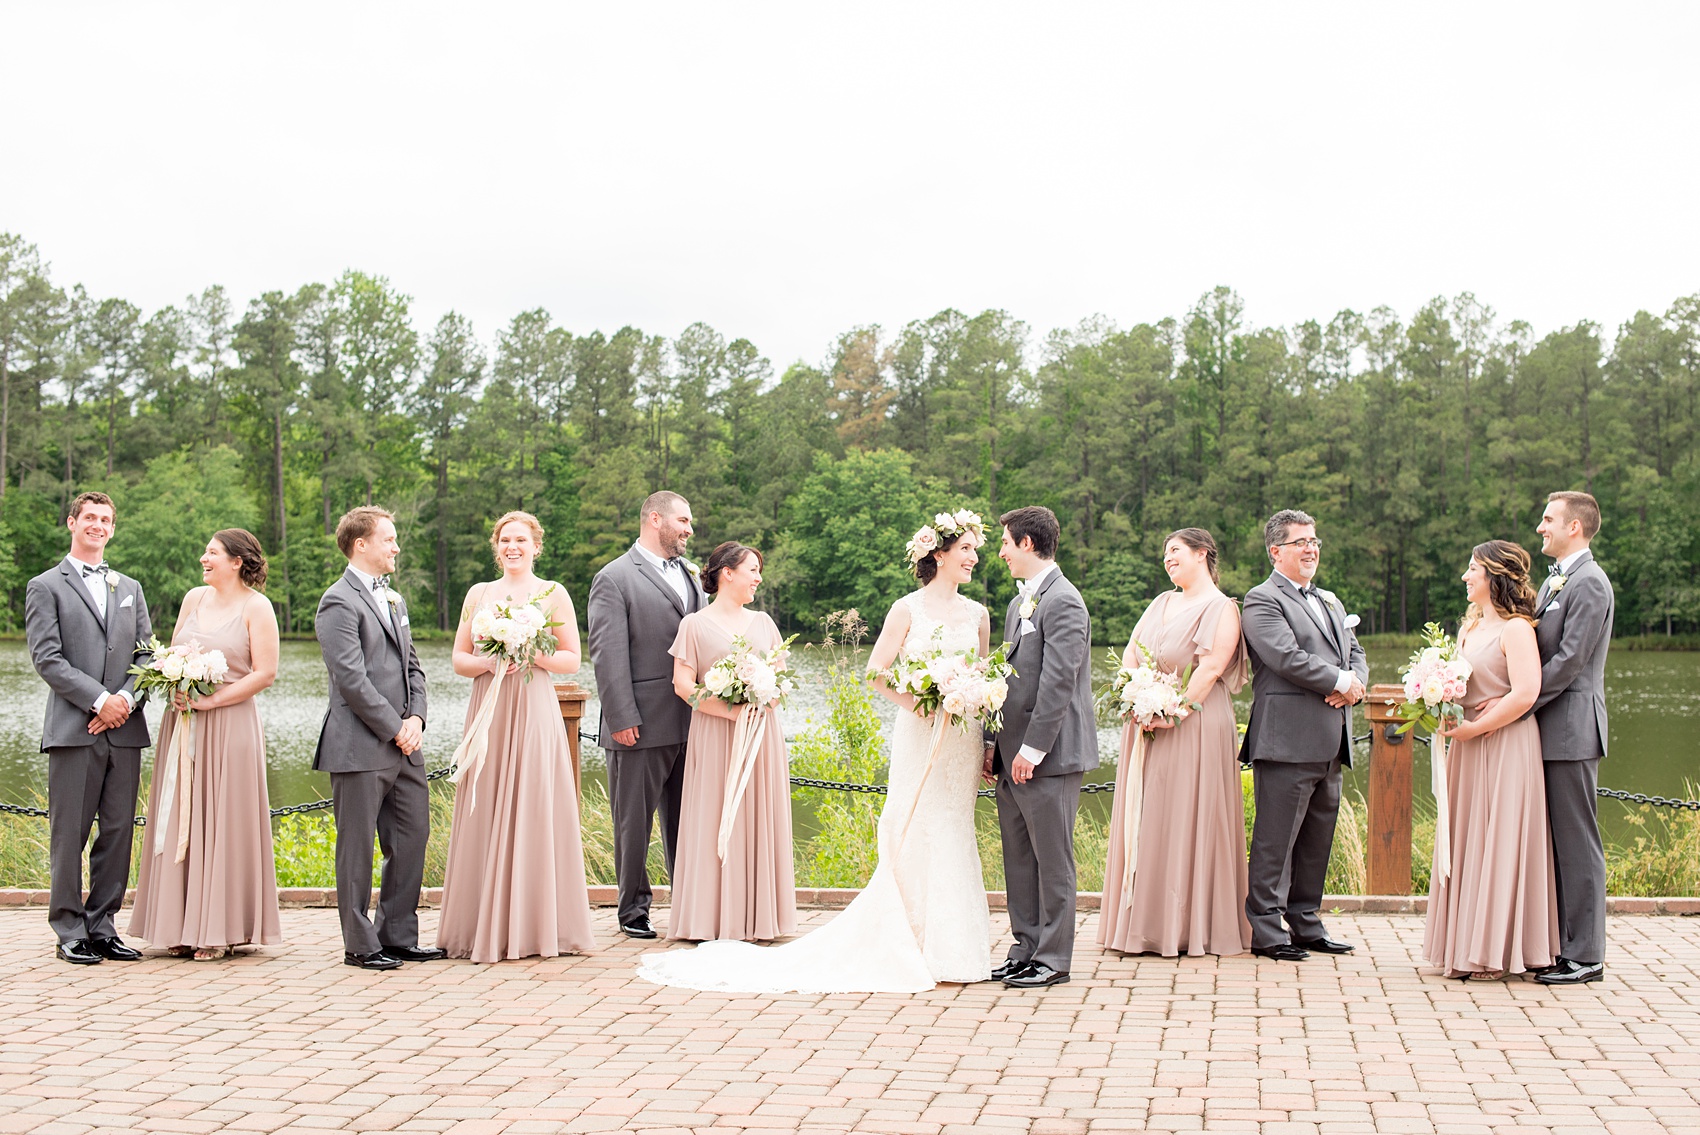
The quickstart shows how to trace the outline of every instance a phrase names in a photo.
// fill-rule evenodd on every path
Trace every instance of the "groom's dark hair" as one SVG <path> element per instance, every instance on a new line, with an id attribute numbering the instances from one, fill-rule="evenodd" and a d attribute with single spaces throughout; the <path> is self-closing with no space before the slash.
<path id="1" fill-rule="evenodd" d="M 1031 538 L 1033 553 L 1044 559 L 1055 560 L 1060 536 L 1060 525 L 1054 513 L 1048 508 L 1041 506 L 1027 506 L 1004 513 L 1000 518 L 1000 522 L 1009 532 L 1012 541 L 1018 544 L 1025 538 Z"/>
<path id="2" fill-rule="evenodd" d="M 1583 538 L 1591 541 L 1598 532 L 1601 525 L 1601 513 L 1596 499 L 1586 492 L 1574 491 L 1556 491 L 1549 494 L 1547 501 L 1562 503 L 1568 517 L 1580 522 Z"/>
<path id="3" fill-rule="evenodd" d="M 1300 510 L 1294 509 L 1283 509 L 1270 517 L 1265 526 L 1264 541 L 1266 549 L 1285 543 L 1291 528 L 1301 526 L 1310 526 L 1314 528 L 1316 524 L 1314 517 Z"/>

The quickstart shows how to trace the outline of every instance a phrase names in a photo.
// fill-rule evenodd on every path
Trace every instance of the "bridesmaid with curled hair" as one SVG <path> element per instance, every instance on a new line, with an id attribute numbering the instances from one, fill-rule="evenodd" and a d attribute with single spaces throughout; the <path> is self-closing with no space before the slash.
<path id="1" fill-rule="evenodd" d="M 1552 964 L 1559 936 L 1555 870 L 1547 817 L 1540 734 L 1534 718 L 1527 716 L 1541 689 L 1541 663 L 1535 635 L 1536 592 L 1529 580 L 1530 556 L 1510 541 L 1492 540 L 1476 546 L 1463 579 L 1470 604 L 1460 627 L 1459 648 L 1473 669 L 1462 703 L 1466 719 L 1440 730 L 1449 740 L 1446 757 L 1450 871 L 1432 875 L 1424 942 L 1424 956 L 1451 978 L 1494 980 Z"/>
<path id="2" fill-rule="evenodd" d="M 705 693 L 701 684 L 709 668 L 733 650 L 737 637 L 762 653 L 779 647 L 783 639 L 767 613 L 747 610 L 761 581 L 764 556 L 755 549 L 730 540 L 714 548 L 702 570 L 701 586 L 713 599 L 707 607 L 683 617 L 670 653 L 675 657 L 674 688 L 680 698 L 694 703 L 686 750 L 683 799 L 667 936 L 673 939 L 766 941 L 795 933 L 796 919 L 788 759 L 777 706 L 761 711 L 770 715 L 748 785 L 737 809 L 724 861 L 717 846 L 723 805 L 727 792 L 735 723 L 742 709 Z"/>
<path id="3" fill-rule="evenodd" d="M 194 641 L 204 650 L 222 650 L 229 667 L 226 680 L 204 698 L 178 698 L 172 709 L 194 711 L 188 719 L 168 709 L 159 738 L 130 932 L 174 954 L 205 962 L 225 957 L 240 945 L 281 943 L 266 776 L 265 741 L 255 697 L 276 680 L 280 634 L 272 605 L 259 590 L 267 579 L 267 561 L 258 539 L 244 529 L 228 529 L 213 533 L 200 560 L 204 583 L 185 594 L 171 643 Z M 176 732 L 190 729 L 186 753 L 172 743 Z"/>

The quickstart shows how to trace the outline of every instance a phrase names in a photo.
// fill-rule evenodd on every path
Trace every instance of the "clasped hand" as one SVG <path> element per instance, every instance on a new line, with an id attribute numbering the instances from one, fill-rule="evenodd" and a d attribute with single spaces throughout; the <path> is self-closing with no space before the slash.
<path id="1" fill-rule="evenodd" d="M 128 699 L 119 694 L 114 693 L 107 696 L 101 708 L 90 722 L 87 729 L 89 734 L 94 735 L 122 726 L 130 716 L 131 708 Z"/>
<path id="2" fill-rule="evenodd" d="M 403 721 L 401 728 L 393 739 L 404 755 L 411 755 L 421 747 L 423 730 L 421 720 L 416 716 L 410 716 Z"/>
<path id="3" fill-rule="evenodd" d="M 1335 708 L 1344 708 L 1357 704 L 1363 700 L 1367 691 L 1362 681 L 1354 677 L 1351 683 L 1344 692 L 1336 691 L 1327 695 L 1325 699 L 1326 703 Z"/>

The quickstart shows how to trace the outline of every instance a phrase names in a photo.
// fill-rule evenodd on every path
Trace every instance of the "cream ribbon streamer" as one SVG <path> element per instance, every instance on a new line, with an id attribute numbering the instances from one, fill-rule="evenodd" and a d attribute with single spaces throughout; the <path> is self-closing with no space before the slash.
<path id="1" fill-rule="evenodd" d="M 1450 834 L 1447 760 L 1448 740 L 1437 732 L 1431 736 L 1431 791 L 1437 802 L 1437 820 L 1431 874 L 1436 881 L 1446 881 L 1450 876 Z"/>
<path id="2" fill-rule="evenodd" d="M 488 734 L 494 715 L 499 693 L 508 668 L 505 664 L 495 670 L 486 694 L 452 758 L 455 770 L 449 777 L 450 782 L 458 784 L 468 777 L 474 778 L 468 786 L 468 812 L 475 808 L 476 774 L 484 760 L 488 750 Z"/>
<path id="3" fill-rule="evenodd" d="M 719 859 L 724 862 L 740 804 L 752 775 L 757 756 L 766 731 L 769 715 L 751 703 L 745 703 L 735 721 L 731 750 L 732 758 L 729 766 L 718 833 L 717 848 Z"/>
<path id="4" fill-rule="evenodd" d="M 182 863 L 186 857 L 191 823 L 193 770 L 194 766 L 194 712 L 181 712 L 173 736 L 170 754 L 164 765 L 162 785 L 157 812 L 158 825 L 154 833 L 153 854 L 163 854 L 166 848 L 170 817 L 174 801 L 181 794 L 173 863 Z"/>
<path id="5" fill-rule="evenodd" d="M 1127 759 L 1128 764 L 1124 783 L 1116 792 L 1116 804 L 1121 810 L 1124 861 L 1122 877 L 1122 891 L 1124 896 L 1131 895 L 1136 871 L 1143 796 L 1143 767 L 1147 742 L 1147 731 L 1133 723 L 1134 736 Z"/>
<path id="6" fill-rule="evenodd" d="M 942 749 L 943 740 L 950 721 L 951 716 L 942 709 L 936 710 L 927 758 L 916 786 L 908 815 L 898 838 L 897 847 L 901 848 L 906 840 L 908 832 L 918 810 L 923 788 L 930 774 Z"/>

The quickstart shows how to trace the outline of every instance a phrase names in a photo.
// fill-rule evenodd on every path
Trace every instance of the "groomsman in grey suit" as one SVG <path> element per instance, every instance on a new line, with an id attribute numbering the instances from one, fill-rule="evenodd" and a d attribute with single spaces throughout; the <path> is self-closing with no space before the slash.
<path id="1" fill-rule="evenodd" d="M 1344 955 L 1355 947 L 1328 936 L 1319 914 L 1338 810 L 1342 767 L 1351 765 L 1350 707 L 1364 698 L 1368 675 L 1366 657 L 1335 594 L 1313 585 L 1321 554 L 1313 517 L 1297 510 L 1282 510 L 1266 521 L 1265 543 L 1274 569 L 1267 580 L 1249 590 L 1243 602 L 1242 629 L 1253 671 L 1253 705 L 1240 757 L 1252 764 L 1256 810 L 1249 860 L 1246 910 L 1253 932 L 1252 954 L 1280 960 L 1303 961 L 1314 951 Z"/>
<path id="2" fill-rule="evenodd" d="M 1008 910 L 1014 941 L 1005 960 L 991 975 L 1011 988 L 1037 988 L 1069 981 L 1075 932 L 1077 880 L 1073 836 L 1083 774 L 1099 765 L 1095 716 L 1092 703 L 1090 618 L 1080 594 L 1054 563 L 1061 529 L 1049 508 L 1029 506 L 1004 513 L 1000 556 L 1018 582 L 1018 594 L 1008 607 L 1004 640 L 1013 645 L 1008 657 L 1016 671 L 1005 702 L 1002 730 L 986 735 L 985 774 L 996 777 L 996 798 L 1005 868 Z"/>
<path id="3" fill-rule="evenodd" d="M 1542 663 L 1541 690 L 1533 709 L 1540 732 L 1549 823 L 1554 846 L 1561 948 L 1555 964 L 1536 972 L 1536 980 L 1546 984 L 1579 984 L 1602 979 L 1605 942 L 1606 867 L 1596 813 L 1598 766 L 1607 751 L 1608 726 L 1604 690 L 1604 668 L 1614 622 L 1615 598 L 1610 580 L 1593 557 L 1589 545 L 1602 523 L 1597 502 L 1587 492 L 1552 492 L 1537 530 L 1543 539 L 1542 552 L 1555 560 L 1537 595 L 1537 642 Z"/>
<path id="4" fill-rule="evenodd" d="M 330 697 L 312 767 L 330 773 L 336 829 L 335 871 L 346 964 L 372 970 L 393 970 L 405 962 L 443 959 L 444 950 L 419 947 L 417 910 L 429 831 L 428 788 L 421 749 L 426 716 L 425 678 L 412 643 L 406 603 L 389 585 L 399 551 L 393 515 L 370 506 L 351 510 L 339 520 L 335 539 L 350 566 L 323 595 L 316 614 L 316 632 L 330 680 Z M 377 919 L 370 918 L 373 836 L 383 852 Z"/>
<path id="5" fill-rule="evenodd" d="M 28 582 L 25 603 L 26 638 L 34 667 L 50 688 L 41 749 L 48 755 L 50 894 L 49 923 L 58 938 L 57 957 L 75 964 L 138 960 L 142 955 L 119 939 L 114 922 L 128 883 L 141 751 L 152 742 L 128 669 L 139 655 L 138 644 L 153 634 L 140 583 L 111 569 L 102 558 L 115 527 L 115 507 L 106 493 L 85 492 L 72 501 L 67 520 L 72 542 L 68 557 Z M 89 889 L 84 899 L 82 855 L 98 816 L 98 833 L 89 852 Z"/>
<path id="6" fill-rule="evenodd" d="M 674 693 L 671 647 L 684 616 L 706 605 L 695 565 L 683 558 L 694 524 L 689 504 L 681 495 L 665 490 L 652 493 L 642 505 L 640 537 L 628 552 L 605 565 L 594 578 L 587 603 L 588 645 L 594 664 L 600 703 L 599 742 L 606 754 L 613 824 L 619 926 L 630 938 L 656 938 L 649 916 L 652 893 L 647 870 L 648 847 L 658 811 L 660 815 L 664 858 L 669 877 L 674 869 L 691 707 Z"/>

